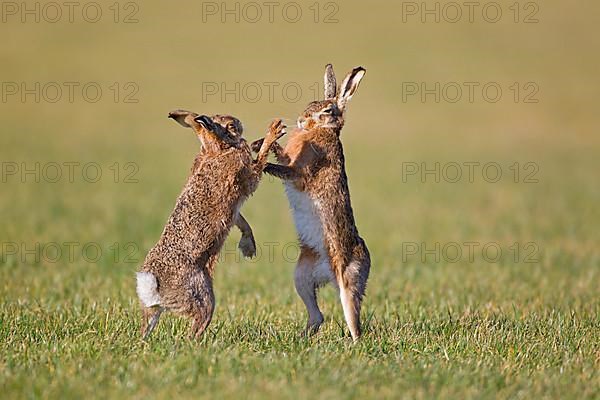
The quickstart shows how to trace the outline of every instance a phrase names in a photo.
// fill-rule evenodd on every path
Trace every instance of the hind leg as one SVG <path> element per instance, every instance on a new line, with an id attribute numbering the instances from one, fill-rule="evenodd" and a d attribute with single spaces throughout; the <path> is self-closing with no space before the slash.
<path id="1" fill-rule="evenodd" d="M 206 308 L 206 304 L 202 304 L 196 311 L 192 319 L 194 319 L 190 334 L 190 337 L 195 338 L 201 338 L 201 337 L 211 322 L 214 310 L 214 303 L 207 307 Z"/>
<path id="2" fill-rule="evenodd" d="M 210 290 L 204 290 L 204 293 L 200 296 L 195 296 L 193 300 L 193 309 L 191 317 L 193 318 L 193 323 L 191 328 L 190 337 L 198 339 L 201 337 L 211 322 L 215 306 L 215 300 L 211 283 Z"/>
<path id="3" fill-rule="evenodd" d="M 332 278 L 328 264 L 320 260 L 318 255 L 311 249 L 306 247 L 302 247 L 299 259 L 296 266 L 295 273 L 295 288 L 307 308 L 308 318 L 307 324 L 303 334 L 310 335 L 318 332 L 320 325 L 323 323 L 324 319 L 317 302 L 317 288 L 327 282 Z M 322 269 L 327 272 L 322 274 Z"/>
<path id="4" fill-rule="evenodd" d="M 190 285 L 186 302 L 186 306 L 187 310 L 185 314 L 193 319 L 193 321 L 190 333 L 190 337 L 195 338 L 200 338 L 203 334 L 211 322 L 215 306 L 215 300 L 212 283 L 212 278 L 204 271 L 193 274 L 188 283 Z"/>
<path id="5" fill-rule="evenodd" d="M 366 284 L 368 277 L 370 266 L 368 259 L 361 262 L 355 261 L 351 262 L 344 270 L 342 274 L 338 279 L 340 298 L 346 322 L 350 330 L 354 342 L 361 336 L 360 314 L 362 301 L 366 288 Z"/>
<path id="6" fill-rule="evenodd" d="M 143 340 L 147 340 L 156 326 L 159 320 L 160 316 L 163 311 L 163 308 L 159 306 L 155 306 L 151 307 L 143 307 L 142 314 L 141 334 Z"/>

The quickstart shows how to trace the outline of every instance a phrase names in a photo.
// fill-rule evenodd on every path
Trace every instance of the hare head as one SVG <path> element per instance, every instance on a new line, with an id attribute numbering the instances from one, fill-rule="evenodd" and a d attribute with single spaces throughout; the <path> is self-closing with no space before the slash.
<path id="1" fill-rule="evenodd" d="M 218 114 L 211 117 L 213 121 L 217 123 L 227 130 L 233 137 L 241 138 L 243 133 L 243 127 L 241 121 L 234 117 L 229 115 L 220 115 Z"/>
<path id="2" fill-rule="evenodd" d="M 346 76 L 339 89 L 336 84 L 336 80 L 332 65 L 327 64 L 324 77 L 325 100 L 311 102 L 307 107 L 303 113 L 298 119 L 298 128 L 305 130 L 310 130 L 318 128 L 322 128 L 333 129 L 339 131 L 343 126 L 346 107 L 348 102 L 353 96 L 366 72 L 364 68 L 360 67 L 356 67 Z"/>
<path id="3" fill-rule="evenodd" d="M 195 131 L 204 148 L 209 151 L 217 151 L 225 148 L 234 147 L 238 148 L 244 141 L 242 137 L 243 129 L 241 122 L 236 117 L 225 115 L 216 115 L 212 117 L 201 115 L 185 110 L 176 110 L 169 113 L 168 117 L 174 120 L 184 127 L 191 128 Z"/>

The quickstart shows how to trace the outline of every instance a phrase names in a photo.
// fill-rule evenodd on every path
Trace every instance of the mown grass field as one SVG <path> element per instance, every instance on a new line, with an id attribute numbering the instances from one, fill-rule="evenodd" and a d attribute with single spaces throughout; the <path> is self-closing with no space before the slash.
<path id="1" fill-rule="evenodd" d="M 109 3 L 101 3 L 106 17 L 94 24 L 78 19 L 73 23 L 21 22 L 10 18 L 0 28 L 4 41 L 0 50 L 3 83 L 96 82 L 103 90 L 102 99 L 93 103 L 76 94 L 75 100 L 9 96 L 1 104 L 0 160 L 2 164 L 0 207 L 0 398 L 445 398 L 591 399 L 600 397 L 600 210 L 598 112 L 598 37 L 593 18 L 600 6 L 591 0 L 574 5 L 539 2 L 538 24 L 513 23 L 509 2 L 501 2 L 506 17 L 499 22 L 422 23 L 412 17 L 402 23 L 402 2 L 338 2 L 337 24 L 315 23 L 308 4 L 302 4 L 305 18 L 294 25 L 283 20 L 221 23 L 217 16 L 202 21 L 202 3 L 140 4 L 136 24 L 113 23 Z M 363 315 L 365 335 L 356 345 L 349 339 L 335 291 L 327 287 L 319 293 L 326 320 L 318 336 L 300 338 L 306 312 L 293 287 L 295 232 L 281 184 L 267 177 L 243 209 L 261 248 L 257 260 L 242 260 L 236 251 L 237 230 L 229 238 L 216 273 L 217 308 L 211 327 L 199 343 L 187 339 L 188 321 L 166 315 L 148 343 L 139 340 L 139 308 L 135 294 L 134 271 L 157 240 L 199 147 L 192 135 L 166 119 L 167 111 L 182 107 L 205 113 L 231 113 L 243 120 L 249 140 L 261 136 L 272 117 L 284 117 L 290 126 L 312 95 L 326 62 L 334 62 L 338 78 L 358 63 L 369 70 L 350 107 L 343 135 L 352 200 L 359 230 L 369 246 L 373 263 Z M 505 92 L 496 104 L 477 96 L 474 101 L 411 97 L 403 99 L 403 83 L 496 82 Z M 204 99 L 206 84 L 236 84 L 295 83 L 302 89 L 301 99 L 292 102 L 277 89 L 271 102 L 266 92 L 255 102 L 212 94 Z M 92 183 L 81 173 L 86 163 L 94 163 L 103 175 Z M 439 162 L 440 182 L 432 175 L 408 174 L 407 168 L 433 168 Z M 522 102 L 527 82 L 538 85 L 537 103 Z M 136 103 L 124 103 L 127 81 L 137 86 Z M 491 162 L 503 173 L 496 183 L 491 170 L 485 175 L 480 167 Z M 462 179 L 452 181 L 451 163 L 461 165 Z M 466 176 L 469 162 L 479 162 L 471 183 Z M 51 166 L 60 165 L 63 176 L 53 184 Z M 510 87 L 517 81 L 522 89 L 516 102 Z M 40 180 L 21 172 L 39 167 Z M 116 81 L 121 91 L 116 101 L 110 88 Z M 64 163 L 75 165 L 72 180 Z"/>

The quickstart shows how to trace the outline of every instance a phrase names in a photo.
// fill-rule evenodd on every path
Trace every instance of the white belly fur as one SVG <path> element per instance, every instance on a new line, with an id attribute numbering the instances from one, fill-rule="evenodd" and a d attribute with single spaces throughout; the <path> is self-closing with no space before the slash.
<path id="1" fill-rule="evenodd" d="M 324 236 L 318 208 L 318 203 L 309 197 L 307 193 L 297 190 L 293 184 L 289 183 L 285 183 L 285 190 L 291 207 L 295 225 L 301 242 L 316 251 L 319 256 L 319 259 L 313 271 L 313 279 L 319 284 L 324 284 L 328 282 L 334 282 L 334 277 L 330 267 L 327 252 L 324 246 Z"/>

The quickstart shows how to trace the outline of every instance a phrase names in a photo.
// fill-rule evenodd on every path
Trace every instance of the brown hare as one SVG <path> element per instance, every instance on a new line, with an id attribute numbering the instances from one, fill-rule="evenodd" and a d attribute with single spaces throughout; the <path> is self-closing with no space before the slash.
<path id="1" fill-rule="evenodd" d="M 241 252 L 244 257 L 251 258 L 256 255 L 256 244 L 251 227 L 241 213 L 239 213 L 236 219 L 235 224 L 242 234 L 238 246 Z M 240 121 L 235 117 L 228 115 L 215 115 L 211 117 L 211 119 L 226 129 L 231 136 L 237 138 L 241 139 L 243 132 L 243 127 Z M 168 118 L 180 118 L 183 122 L 188 112 L 179 110 L 170 113 Z M 191 170 L 192 172 L 196 169 L 196 164 L 203 158 L 199 157 L 206 151 L 203 145 L 201 151 L 196 158 Z M 201 143 L 203 143 L 202 135 L 196 133 Z M 184 123 L 183 127 L 191 127 Z"/>
<path id="2" fill-rule="evenodd" d="M 240 208 L 245 200 L 256 190 L 264 168 L 271 145 L 286 132 L 280 119 L 273 121 L 260 149 L 256 161 L 252 159 L 250 148 L 240 135 L 233 134 L 220 124 L 219 117 L 213 118 L 178 109 L 168 115 L 184 127 L 191 127 L 198 135 L 202 143 L 202 150 L 195 160 L 193 170 L 176 202 L 175 207 L 158 242 L 149 252 L 137 275 L 137 293 L 143 307 L 142 336 L 146 339 L 155 327 L 162 312 L 168 310 L 191 318 L 193 322 L 191 334 L 195 337 L 200 337 L 211 321 L 215 304 L 212 282 L 214 269 L 219 253 L 232 226 L 238 219 Z M 237 119 L 229 117 L 233 123 L 241 125 Z"/>
<path id="3" fill-rule="evenodd" d="M 370 257 L 366 244 L 357 231 L 351 205 L 340 133 L 343 127 L 347 104 L 356 91 L 366 71 L 363 67 L 354 68 L 346 77 L 338 90 L 332 65 L 327 65 L 325 75 L 325 100 L 311 102 L 298 120 L 298 129 L 292 132 L 284 149 L 275 142 L 272 148 L 280 165 L 267 164 L 265 172 L 278 177 L 284 181 L 286 193 L 292 210 L 301 248 L 300 254 L 295 271 L 295 286 L 308 311 L 308 320 L 305 333 L 316 333 L 324 320 L 317 302 L 316 289 L 329 282 L 338 287 L 345 318 L 353 339 L 357 340 L 361 334 L 360 317 L 361 304 L 365 291 L 370 269 Z M 264 142 L 258 140 L 251 145 L 255 151 L 264 149 Z"/>

